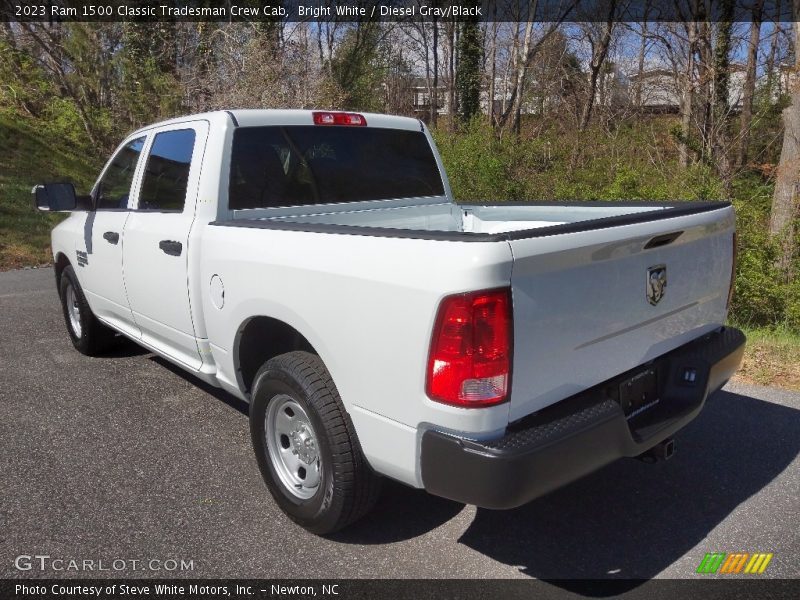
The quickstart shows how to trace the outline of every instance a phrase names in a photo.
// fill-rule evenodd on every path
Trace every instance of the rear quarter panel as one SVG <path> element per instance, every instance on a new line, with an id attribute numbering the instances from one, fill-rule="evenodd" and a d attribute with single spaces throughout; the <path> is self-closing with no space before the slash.
<path id="1" fill-rule="evenodd" d="M 508 243 L 472 243 L 299 232 L 210 225 L 203 230 L 200 265 L 203 311 L 211 349 L 221 381 L 238 387 L 235 343 L 238 330 L 253 316 L 267 316 L 286 322 L 305 336 L 325 363 L 354 422 L 365 454 L 373 467 L 400 480 L 419 486 L 416 470 L 417 432 L 434 422 L 440 427 L 482 436 L 502 433 L 508 418 L 508 405 L 475 411 L 431 402 L 425 394 L 425 375 L 432 327 L 440 299 L 450 293 L 509 285 L 512 259 Z M 209 285 L 214 274 L 222 279 L 225 291 L 224 307 L 219 310 L 211 301 Z"/>

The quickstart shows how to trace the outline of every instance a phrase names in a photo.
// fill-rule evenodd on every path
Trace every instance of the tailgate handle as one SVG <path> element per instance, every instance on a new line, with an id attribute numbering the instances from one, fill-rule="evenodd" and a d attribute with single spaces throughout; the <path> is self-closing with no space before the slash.
<path id="1" fill-rule="evenodd" d="M 176 256 L 180 256 L 182 249 L 182 245 L 180 242 L 169 240 L 163 240 L 159 242 L 159 248 L 165 253 L 169 255 Z"/>
<path id="2" fill-rule="evenodd" d="M 674 232 L 657 236 L 649 240 L 644 247 L 644 249 L 648 249 L 661 247 L 669 244 L 673 242 L 681 235 L 682 235 L 683 231 L 677 231 L 679 232 Z"/>

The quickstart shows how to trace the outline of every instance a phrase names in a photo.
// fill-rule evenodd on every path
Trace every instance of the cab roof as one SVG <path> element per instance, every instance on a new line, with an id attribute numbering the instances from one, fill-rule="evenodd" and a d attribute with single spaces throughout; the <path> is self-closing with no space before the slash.
<path id="1" fill-rule="evenodd" d="M 314 125 L 313 112 L 356 112 L 365 118 L 367 127 L 376 127 L 422 131 L 424 126 L 420 120 L 408 117 L 352 111 L 311 110 L 289 109 L 232 109 L 193 114 L 174 118 L 149 125 L 140 129 L 135 133 L 144 132 L 153 128 L 199 120 L 206 120 L 214 124 L 232 123 L 237 127 L 243 127 L 289 125 Z"/>

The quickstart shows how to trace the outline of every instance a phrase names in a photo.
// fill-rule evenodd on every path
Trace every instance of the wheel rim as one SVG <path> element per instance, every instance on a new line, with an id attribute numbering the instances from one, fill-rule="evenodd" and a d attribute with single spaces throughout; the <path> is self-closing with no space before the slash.
<path id="1" fill-rule="evenodd" d="M 75 336 L 80 339 L 82 333 L 82 329 L 80 317 L 80 308 L 78 302 L 78 298 L 73 285 L 69 282 L 66 287 L 65 300 L 67 313 L 71 327 Z"/>
<path id="2" fill-rule="evenodd" d="M 282 484 L 293 496 L 305 500 L 314 496 L 319 488 L 321 477 L 321 458 L 319 454 L 319 446 L 316 434 L 306 411 L 290 396 L 281 394 L 274 397 L 269 403 L 265 420 L 266 439 L 269 458 Z"/>

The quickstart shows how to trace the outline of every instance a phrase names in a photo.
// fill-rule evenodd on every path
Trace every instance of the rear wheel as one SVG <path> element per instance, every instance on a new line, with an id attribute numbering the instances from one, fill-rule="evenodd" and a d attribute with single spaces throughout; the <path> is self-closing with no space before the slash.
<path id="1" fill-rule="evenodd" d="M 264 364 L 255 377 L 250 410 L 251 436 L 258 464 L 268 488 L 282 510 L 293 520 L 313 533 L 326 534 L 339 530 L 363 516 L 375 504 L 379 491 L 379 479 L 365 461 L 352 424 L 329 374 L 319 357 L 307 352 L 291 352 L 271 359 Z"/>
<path id="2" fill-rule="evenodd" d="M 66 266 L 61 274 L 59 285 L 59 289 L 63 312 L 68 332 L 73 345 L 79 352 L 90 356 L 100 354 L 114 342 L 115 333 L 98 321 L 91 310 L 75 274 L 72 266 Z"/>

